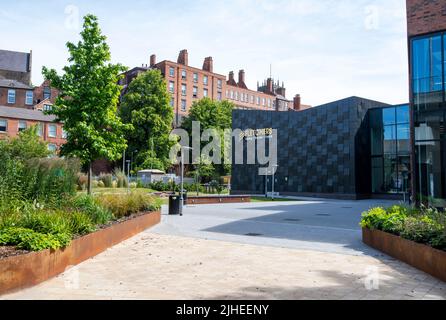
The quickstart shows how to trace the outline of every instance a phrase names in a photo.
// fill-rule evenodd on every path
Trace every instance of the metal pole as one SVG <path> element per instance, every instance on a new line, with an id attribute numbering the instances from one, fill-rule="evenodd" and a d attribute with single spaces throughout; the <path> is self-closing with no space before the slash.
<path id="1" fill-rule="evenodd" d="M 275 173 L 273 168 L 272 181 L 272 199 L 274 202 L 274 189 L 275 177 Z"/>
<path id="2" fill-rule="evenodd" d="M 130 192 L 130 162 L 131 161 L 127 160 L 127 173 L 128 185 L 127 190 L 129 194 Z"/>
<path id="3" fill-rule="evenodd" d="M 180 216 L 182 216 L 183 212 L 183 200 L 184 202 L 183 195 L 183 184 L 184 166 L 184 161 L 183 148 L 181 148 L 181 172 L 180 189 Z"/>
<path id="4" fill-rule="evenodd" d="M 124 150 L 123 155 L 123 162 L 122 169 L 125 173 L 125 165 L 126 159 L 125 161 L 126 154 L 126 150 Z"/>

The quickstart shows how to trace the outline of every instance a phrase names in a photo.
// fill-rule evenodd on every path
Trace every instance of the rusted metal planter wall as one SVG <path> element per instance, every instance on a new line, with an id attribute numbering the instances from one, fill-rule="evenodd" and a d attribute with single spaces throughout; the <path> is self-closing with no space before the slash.
<path id="1" fill-rule="evenodd" d="M 363 242 L 369 246 L 379 250 L 393 257 L 446 282 L 446 252 L 421 244 L 413 242 L 391 234 L 377 230 L 372 230 L 364 228 L 363 231 Z"/>
<path id="2" fill-rule="evenodd" d="M 230 203 L 240 203 L 251 202 L 251 197 L 249 196 L 206 196 L 194 197 L 188 196 L 186 203 L 187 205 L 206 204 Z"/>
<path id="3" fill-rule="evenodd" d="M 45 250 L 38 252 L 33 252 L 28 254 L 10 257 L 0 260 L 0 295 L 9 292 L 35 285 L 47 280 L 65 271 L 67 267 L 74 266 L 133 236 L 160 222 L 161 215 L 159 211 L 150 213 L 134 218 L 87 235 L 72 241 L 69 246 L 63 249 L 53 250 Z"/>

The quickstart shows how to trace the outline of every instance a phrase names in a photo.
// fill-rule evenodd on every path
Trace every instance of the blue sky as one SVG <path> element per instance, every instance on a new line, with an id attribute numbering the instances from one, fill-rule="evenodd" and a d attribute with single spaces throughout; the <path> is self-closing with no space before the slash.
<path id="1" fill-rule="evenodd" d="M 214 71 L 223 74 L 244 68 L 248 86 L 255 90 L 256 83 L 268 77 L 271 63 L 273 77 L 285 82 L 289 99 L 296 93 L 302 94 L 303 103 L 316 105 L 354 95 L 391 103 L 402 103 L 408 101 L 408 74 L 405 5 L 405 0 L 228 0 L 222 1 L 186 0 L 155 1 L 129 0 L 125 1 L 83 0 L 79 1 L 49 0 L 0 0 L 0 11 L 1 49 L 24 51 L 33 50 L 33 82 L 38 85 L 42 80 L 41 69 L 43 65 L 59 69 L 66 63 L 67 53 L 65 46 L 66 41 L 77 41 L 81 17 L 89 12 L 99 16 L 101 26 L 111 48 L 113 61 L 132 67 L 148 63 L 150 54 L 156 53 L 158 61 L 166 59 L 175 60 L 180 49 L 189 49 L 189 65 L 201 67 L 205 56 L 214 56 Z"/>

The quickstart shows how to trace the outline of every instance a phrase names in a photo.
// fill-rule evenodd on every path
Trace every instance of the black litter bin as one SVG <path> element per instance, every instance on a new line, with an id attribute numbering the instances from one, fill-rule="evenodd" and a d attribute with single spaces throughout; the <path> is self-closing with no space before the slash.
<path id="1" fill-rule="evenodd" d="M 179 215 L 180 213 L 180 195 L 173 194 L 169 196 L 169 215 Z"/>

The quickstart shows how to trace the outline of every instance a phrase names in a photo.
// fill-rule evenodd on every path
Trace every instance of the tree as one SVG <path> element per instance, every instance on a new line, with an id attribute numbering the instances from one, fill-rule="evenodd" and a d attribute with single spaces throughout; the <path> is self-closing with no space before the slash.
<path id="1" fill-rule="evenodd" d="M 38 132 L 38 125 L 29 128 L 19 133 L 17 137 L 7 140 L 0 140 L 0 155 L 8 155 L 12 159 L 16 161 L 25 161 L 34 158 L 44 158 L 50 155 L 51 153 L 48 149 L 48 144 L 39 137 Z"/>
<path id="2" fill-rule="evenodd" d="M 98 19 L 92 15 L 86 15 L 84 19 L 83 29 L 80 40 L 77 45 L 69 42 L 67 46 L 70 56 L 68 60 L 70 64 L 63 68 L 64 74 L 60 76 L 54 69 L 43 68 L 43 74 L 46 80 L 49 80 L 52 86 L 60 90 L 61 94 L 57 99 L 50 114 L 55 114 L 57 122 L 63 122 L 67 137 L 67 142 L 61 147 L 61 154 L 80 158 L 83 164 L 88 165 L 88 193 L 91 194 L 91 165 L 94 160 L 101 158 L 105 158 L 112 161 L 118 159 L 126 148 L 126 142 L 124 134 L 125 130 L 131 129 L 131 126 L 123 124 L 117 114 L 117 105 L 120 94 L 121 88 L 118 84 L 119 74 L 125 70 L 121 64 L 110 64 L 111 57 L 109 47 L 106 43 L 106 37 L 102 34 L 98 24 Z"/>
<path id="3" fill-rule="evenodd" d="M 123 122 L 132 124 L 134 129 L 126 133 L 129 146 L 129 152 L 132 153 L 138 150 L 136 160 L 136 167 L 143 167 L 143 169 L 157 169 L 164 170 L 170 165 L 169 156 L 169 152 L 173 142 L 169 140 L 169 135 L 172 129 L 172 125 L 174 116 L 173 110 L 170 104 L 170 96 L 168 92 L 166 83 L 159 70 L 150 70 L 141 74 L 131 82 L 126 93 L 123 98 L 120 108 L 120 114 Z"/>
<path id="4" fill-rule="evenodd" d="M 234 104 L 228 101 L 214 101 L 208 98 L 204 98 L 193 103 L 189 115 L 184 120 L 181 127 L 189 133 L 189 136 L 192 136 L 192 122 L 200 122 L 200 135 L 207 129 L 215 129 L 220 135 L 222 143 L 224 142 L 224 129 L 232 129 L 232 111 L 234 107 Z M 223 155 L 222 156 L 222 160 L 220 165 L 210 164 L 204 161 L 204 169 L 205 167 L 207 177 L 225 175 L 230 172 L 230 166 L 224 164 Z M 200 164 L 197 164 L 195 168 L 199 170 Z M 203 163 L 203 158 L 199 160 Z M 213 168 L 212 172 L 209 171 Z"/>

